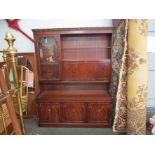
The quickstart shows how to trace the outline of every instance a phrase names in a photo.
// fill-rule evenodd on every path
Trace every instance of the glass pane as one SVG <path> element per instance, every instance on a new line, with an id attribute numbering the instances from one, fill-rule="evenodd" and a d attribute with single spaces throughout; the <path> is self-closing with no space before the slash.
<path id="1" fill-rule="evenodd" d="M 40 57 L 41 63 L 51 63 L 56 61 L 57 57 L 57 45 L 56 41 L 54 37 L 41 37 L 39 40 L 39 45 Z"/>

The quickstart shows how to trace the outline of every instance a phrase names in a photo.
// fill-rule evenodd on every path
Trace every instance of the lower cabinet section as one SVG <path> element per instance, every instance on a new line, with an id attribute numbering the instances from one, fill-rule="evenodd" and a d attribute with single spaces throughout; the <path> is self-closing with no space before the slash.
<path id="1" fill-rule="evenodd" d="M 59 103 L 39 103 L 39 110 L 38 108 L 39 114 L 39 125 L 42 126 L 64 127 L 111 127 L 112 109 L 112 104 L 111 102 L 105 103 L 106 102 L 96 103 L 89 102 L 84 103 L 80 102 L 63 102 Z"/>

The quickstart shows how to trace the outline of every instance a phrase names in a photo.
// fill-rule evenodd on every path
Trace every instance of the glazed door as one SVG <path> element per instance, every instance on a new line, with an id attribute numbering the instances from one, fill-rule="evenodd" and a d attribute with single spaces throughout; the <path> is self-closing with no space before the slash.
<path id="1" fill-rule="evenodd" d="M 50 36 L 43 36 L 39 37 L 38 42 L 39 53 L 40 65 L 40 78 L 42 79 L 59 80 L 60 80 L 60 41 L 59 36 L 52 35 Z"/>

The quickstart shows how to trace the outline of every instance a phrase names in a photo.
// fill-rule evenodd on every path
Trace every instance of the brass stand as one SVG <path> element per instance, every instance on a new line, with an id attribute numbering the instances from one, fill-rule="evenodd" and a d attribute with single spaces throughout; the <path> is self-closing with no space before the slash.
<path id="1" fill-rule="evenodd" d="M 9 47 L 6 50 L 6 61 L 9 62 L 13 72 L 14 86 L 17 88 L 19 88 L 18 77 L 17 72 L 16 57 L 16 53 L 17 51 L 13 46 L 14 41 L 16 40 L 12 34 L 8 33 L 7 32 L 5 39 L 7 42 Z M 16 97 L 18 105 L 19 117 L 22 130 L 23 134 L 25 134 L 25 128 L 23 116 L 22 107 L 22 100 L 20 94 L 19 90 L 18 92 L 17 90 Z"/>
<path id="2" fill-rule="evenodd" d="M 11 89 L 11 86 L 9 80 L 9 76 L 8 65 L 10 64 L 7 64 L 7 59 L 6 52 L 5 50 L 2 51 L 3 57 L 2 55 L 4 62 L 6 62 L 3 66 L 2 69 L 2 70 L 4 73 L 5 79 L 8 89 Z"/>

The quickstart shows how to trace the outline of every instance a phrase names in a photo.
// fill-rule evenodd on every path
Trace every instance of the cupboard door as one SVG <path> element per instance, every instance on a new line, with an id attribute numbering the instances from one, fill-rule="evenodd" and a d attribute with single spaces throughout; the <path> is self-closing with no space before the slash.
<path id="1" fill-rule="evenodd" d="M 40 75 L 41 79 L 45 79 L 58 80 L 60 79 L 60 47 L 60 41 L 59 36 L 41 36 L 40 38 L 39 36 L 38 43 L 39 56 L 40 62 Z"/>
<path id="2" fill-rule="evenodd" d="M 111 103 L 106 103 L 108 104 L 104 103 L 89 103 L 88 106 L 88 110 L 87 108 L 88 112 L 88 122 L 97 122 L 95 123 L 99 122 L 97 123 L 106 122 L 110 122 L 111 120 L 111 116 L 112 112 Z"/>
<path id="3" fill-rule="evenodd" d="M 58 103 L 54 103 L 50 104 L 45 104 L 39 105 L 39 116 L 40 122 L 51 123 L 56 123 L 60 122 L 61 117 L 60 116 L 60 104 Z"/>
<path id="4" fill-rule="evenodd" d="M 62 104 L 63 112 L 63 117 L 62 115 L 63 122 L 69 122 L 67 123 L 72 122 L 80 122 L 78 123 L 82 122 L 85 122 L 85 118 L 86 114 L 85 109 L 85 104 L 83 103 L 64 103 Z"/>

